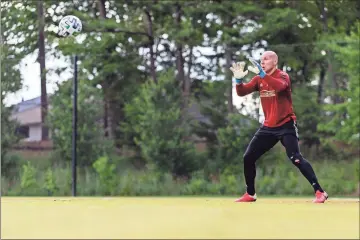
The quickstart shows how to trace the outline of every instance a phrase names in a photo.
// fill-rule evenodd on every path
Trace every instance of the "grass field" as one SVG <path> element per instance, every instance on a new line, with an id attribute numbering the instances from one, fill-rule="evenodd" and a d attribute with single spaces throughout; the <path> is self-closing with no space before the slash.
<path id="1" fill-rule="evenodd" d="M 176 197 L 100 198 L 17 198 L 4 197 L 1 200 L 1 234 L 2 239 L 39 238 L 76 239 L 85 238 L 89 239 L 102 238 L 114 239 L 127 238 L 145 238 L 149 239 L 160 238 L 230 238 L 234 239 L 245 238 L 273 238 L 302 239 L 306 238 L 339 239 L 359 239 L 359 199 L 330 199 L 324 204 L 311 204 L 311 198 L 261 198 L 255 203 L 233 203 L 234 198 L 202 197 Z"/>

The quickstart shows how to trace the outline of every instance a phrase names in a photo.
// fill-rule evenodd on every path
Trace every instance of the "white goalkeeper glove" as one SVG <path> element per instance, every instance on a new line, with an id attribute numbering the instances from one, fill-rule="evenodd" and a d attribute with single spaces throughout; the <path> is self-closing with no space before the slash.
<path id="1" fill-rule="evenodd" d="M 252 64 L 254 66 L 248 66 L 248 70 L 254 73 L 259 75 L 262 78 L 264 78 L 266 74 L 264 70 L 262 68 L 260 64 L 256 62 L 256 60 L 251 57 L 248 57 L 248 59 Z"/>
<path id="2" fill-rule="evenodd" d="M 248 74 L 248 70 L 244 71 L 245 63 L 246 62 L 237 62 L 232 64 L 232 68 L 231 66 L 230 69 L 233 73 L 234 78 L 236 79 L 236 83 L 242 83 L 243 78 Z"/>

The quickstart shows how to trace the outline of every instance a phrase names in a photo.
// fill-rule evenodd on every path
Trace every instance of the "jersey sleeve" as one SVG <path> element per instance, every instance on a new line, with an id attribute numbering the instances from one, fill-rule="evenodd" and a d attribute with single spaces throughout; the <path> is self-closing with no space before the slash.
<path id="1" fill-rule="evenodd" d="M 282 91 L 286 89 L 290 86 L 290 82 L 289 75 L 285 73 L 279 73 L 281 74 L 277 77 L 275 77 L 267 75 L 263 78 L 264 81 L 276 91 L 278 92 Z"/>
<path id="2" fill-rule="evenodd" d="M 244 96 L 249 94 L 255 91 L 258 91 L 258 76 L 254 76 L 248 83 L 244 83 L 236 84 L 236 91 L 238 96 Z"/>

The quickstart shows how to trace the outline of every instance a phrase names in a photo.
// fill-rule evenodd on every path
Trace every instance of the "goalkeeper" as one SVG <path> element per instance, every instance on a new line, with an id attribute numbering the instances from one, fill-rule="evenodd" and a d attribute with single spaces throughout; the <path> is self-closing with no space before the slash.
<path id="1" fill-rule="evenodd" d="M 236 202 L 255 202 L 257 197 L 255 190 L 256 162 L 261 156 L 269 150 L 279 141 L 280 141 L 285 148 L 288 157 L 310 183 L 314 189 L 315 195 L 314 203 L 324 203 L 328 197 L 327 193 L 322 189 L 311 165 L 300 153 L 298 141 L 298 133 L 296 121 L 296 116 L 293 110 L 291 94 L 290 80 L 288 74 L 282 71 L 277 68 L 278 58 L 277 54 L 272 51 L 265 51 L 261 58 L 261 65 L 249 57 L 249 59 L 253 66 L 249 66 L 247 71 L 244 71 L 245 62 L 236 63 L 230 68 L 236 80 L 236 91 L 238 96 L 244 96 L 255 91 L 259 91 L 262 106 L 265 118 L 264 122 L 255 134 L 248 146 L 243 157 L 244 163 L 244 171 L 246 186 L 246 192 L 243 196 L 236 200 Z M 258 75 L 251 79 L 248 83 L 243 83 L 243 78 L 248 74 L 248 70 Z"/>

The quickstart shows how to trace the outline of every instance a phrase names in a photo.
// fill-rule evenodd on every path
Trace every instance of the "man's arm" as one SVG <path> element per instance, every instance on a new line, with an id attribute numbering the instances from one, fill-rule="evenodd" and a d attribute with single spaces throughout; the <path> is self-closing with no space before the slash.
<path id="1" fill-rule="evenodd" d="M 253 78 L 252 78 L 250 82 L 246 83 L 240 83 L 236 84 L 236 91 L 238 96 L 244 96 L 249 94 L 253 92 L 258 90 L 257 82 L 258 77 L 257 76 Z"/>
<path id="2" fill-rule="evenodd" d="M 230 70 L 234 73 L 234 77 L 236 80 L 236 91 L 238 96 L 244 96 L 257 90 L 257 81 L 258 83 L 257 77 L 254 77 L 249 83 L 245 84 L 243 82 L 243 78 L 247 75 L 248 71 L 244 71 L 245 62 L 240 62 L 236 63 L 233 63 L 232 67 L 230 67 Z"/>
<path id="3" fill-rule="evenodd" d="M 267 75 L 263 78 L 263 82 L 264 81 L 271 87 L 276 91 L 279 92 L 284 90 L 288 87 L 290 82 L 288 74 L 281 73 L 279 77 L 274 77 Z"/>

